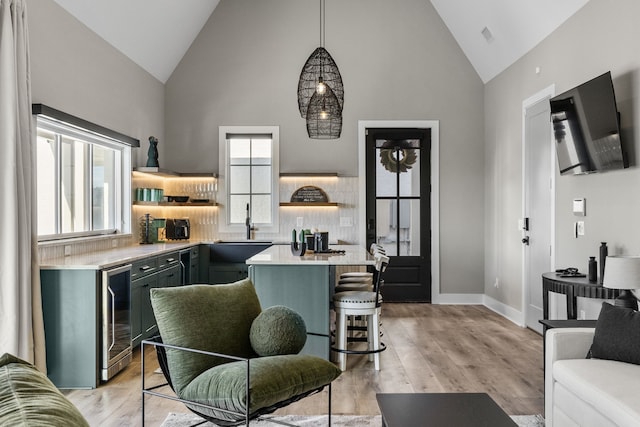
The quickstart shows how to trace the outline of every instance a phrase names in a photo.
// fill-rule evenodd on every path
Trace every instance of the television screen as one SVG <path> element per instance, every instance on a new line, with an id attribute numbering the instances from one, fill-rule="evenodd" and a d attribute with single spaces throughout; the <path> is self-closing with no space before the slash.
<path id="1" fill-rule="evenodd" d="M 610 71 L 585 83 L 554 97 L 550 101 L 551 117 L 556 145 L 556 151 L 560 174 L 564 175 L 589 173 L 599 171 L 618 169 L 627 167 L 620 140 L 619 119 Z"/>

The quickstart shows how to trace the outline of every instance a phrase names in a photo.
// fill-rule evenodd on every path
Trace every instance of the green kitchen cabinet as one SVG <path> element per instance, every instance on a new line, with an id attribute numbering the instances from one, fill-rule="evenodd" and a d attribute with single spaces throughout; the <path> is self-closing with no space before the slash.
<path id="1" fill-rule="evenodd" d="M 41 287 L 43 315 L 45 329 L 47 372 L 49 379 L 59 388 L 95 388 L 99 385 L 100 334 L 99 330 L 101 321 L 100 312 L 100 284 L 99 271 L 90 269 L 62 269 L 52 270 L 41 270 Z"/>
<path id="2" fill-rule="evenodd" d="M 306 324 L 308 335 L 306 344 L 301 353 L 317 355 L 329 360 L 330 336 L 330 313 L 329 306 L 331 277 L 334 271 L 331 266 L 317 265 L 258 265 L 251 265 L 249 271 L 250 277 L 254 284 L 263 309 L 275 305 L 284 305 L 300 313 Z"/>
<path id="3" fill-rule="evenodd" d="M 185 267 L 189 269 L 189 274 L 188 276 L 190 280 L 190 284 L 195 284 L 200 283 L 200 273 L 199 275 L 200 269 L 200 246 L 193 246 L 190 251 L 190 261 L 189 266 Z"/>
<path id="4" fill-rule="evenodd" d="M 137 261 L 132 265 L 131 306 L 132 328 L 132 345 L 137 347 L 143 339 L 150 338 L 158 333 L 156 322 L 151 304 L 150 295 L 151 289 L 158 287 L 180 286 L 181 282 L 181 276 L 178 252 L 172 252 L 166 254 Z"/>

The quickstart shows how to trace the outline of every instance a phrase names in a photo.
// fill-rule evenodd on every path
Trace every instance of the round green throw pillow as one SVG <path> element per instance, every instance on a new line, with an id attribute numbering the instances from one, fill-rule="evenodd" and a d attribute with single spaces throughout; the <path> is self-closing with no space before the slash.
<path id="1" fill-rule="evenodd" d="M 272 306 L 261 312 L 253 321 L 250 331 L 250 340 L 253 350 L 260 356 L 268 356 L 290 354 L 297 354 L 304 347 L 306 340 L 306 326 L 302 317 L 296 311 L 284 306 Z"/>

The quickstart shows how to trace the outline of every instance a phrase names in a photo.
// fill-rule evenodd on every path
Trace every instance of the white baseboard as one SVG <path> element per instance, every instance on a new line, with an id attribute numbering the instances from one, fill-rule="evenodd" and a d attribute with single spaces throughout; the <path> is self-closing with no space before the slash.
<path id="1" fill-rule="evenodd" d="M 524 316 L 523 312 L 513 308 L 484 294 L 439 294 L 434 296 L 432 303 L 437 304 L 464 305 L 483 305 L 500 315 L 511 321 L 517 325 L 523 327 L 525 326 Z"/>
<path id="2" fill-rule="evenodd" d="M 484 294 L 438 294 L 433 300 L 433 304 L 440 304 L 463 305 L 482 305 L 483 303 Z"/>
<path id="3" fill-rule="evenodd" d="M 501 315 L 514 323 L 519 326 L 525 327 L 524 313 L 509 306 L 486 295 L 483 295 L 484 297 L 483 305 L 495 312 Z"/>

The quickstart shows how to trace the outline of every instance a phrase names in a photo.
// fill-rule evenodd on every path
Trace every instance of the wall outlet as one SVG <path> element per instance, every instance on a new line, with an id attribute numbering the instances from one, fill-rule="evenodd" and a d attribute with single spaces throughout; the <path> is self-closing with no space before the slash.
<path id="1" fill-rule="evenodd" d="M 586 315 L 585 310 L 580 310 L 579 313 L 578 319 L 583 320 L 587 319 L 586 318 Z"/>
<path id="2" fill-rule="evenodd" d="M 500 282 L 499 284 L 500 280 L 497 276 L 495 279 L 494 286 L 495 288 L 499 288 L 500 284 Z"/>
<path id="3" fill-rule="evenodd" d="M 303 217 L 297 217 L 296 220 L 296 226 L 298 227 L 302 227 L 303 225 Z"/>
<path id="4" fill-rule="evenodd" d="M 64 248 L 64 256 L 70 256 L 71 254 L 71 246 L 69 245 L 65 245 Z"/>
<path id="5" fill-rule="evenodd" d="M 576 230 L 577 235 L 580 236 L 584 236 L 585 234 L 585 226 L 584 221 L 577 221 Z"/>
<path id="6" fill-rule="evenodd" d="M 111 247 L 113 248 L 117 248 L 118 246 L 118 241 L 115 239 L 114 238 L 111 242 Z"/>

